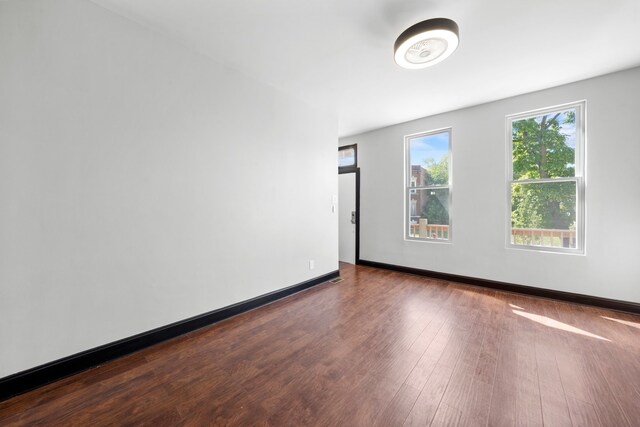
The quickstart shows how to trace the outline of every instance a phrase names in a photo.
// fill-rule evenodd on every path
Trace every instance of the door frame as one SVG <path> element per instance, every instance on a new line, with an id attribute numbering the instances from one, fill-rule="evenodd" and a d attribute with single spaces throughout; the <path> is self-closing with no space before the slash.
<path id="1" fill-rule="evenodd" d="M 356 216 L 355 249 L 355 264 L 358 265 L 360 264 L 360 168 L 356 166 L 349 167 L 339 167 L 338 175 L 343 174 L 355 173 L 355 194 Z"/>

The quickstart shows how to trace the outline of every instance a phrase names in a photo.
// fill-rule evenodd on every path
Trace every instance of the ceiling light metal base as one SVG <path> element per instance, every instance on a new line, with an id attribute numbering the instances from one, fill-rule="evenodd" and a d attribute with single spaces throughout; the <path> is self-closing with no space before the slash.
<path id="1" fill-rule="evenodd" d="M 459 42 L 459 32 L 458 25 L 452 20 L 445 18 L 435 18 L 418 23 L 410 27 L 401 34 L 397 39 L 394 46 L 395 56 L 395 61 L 399 66 L 409 69 L 416 69 L 425 68 L 436 64 L 442 61 L 452 54 L 458 46 Z"/>

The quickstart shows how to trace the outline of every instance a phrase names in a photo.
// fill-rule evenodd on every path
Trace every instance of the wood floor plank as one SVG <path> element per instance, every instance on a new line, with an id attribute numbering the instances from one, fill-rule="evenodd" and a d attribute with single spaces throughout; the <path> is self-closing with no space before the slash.
<path id="1" fill-rule="evenodd" d="M 515 426 L 516 418 L 517 365 L 516 364 L 517 356 L 515 344 L 516 336 L 516 317 L 509 310 L 508 306 L 511 295 L 502 294 L 497 296 L 503 301 L 503 311 L 504 319 L 501 325 L 499 335 L 498 356 L 496 363 L 495 377 L 493 383 L 491 401 L 488 419 L 488 425 L 495 426 Z"/>
<path id="2" fill-rule="evenodd" d="M 602 425 L 599 420 L 594 407 L 590 404 L 575 398 L 568 396 L 567 399 L 568 406 L 570 413 L 573 426 L 579 427 L 580 426 L 592 426 L 597 427 Z"/>
<path id="3" fill-rule="evenodd" d="M 570 345 L 581 354 L 576 358 L 579 362 L 584 383 L 586 395 L 583 401 L 589 403 L 593 406 L 602 425 L 630 426 L 634 424 L 627 417 L 622 409 L 620 401 L 624 396 L 615 394 L 611 386 L 611 381 L 604 376 L 600 365 L 614 363 L 604 358 L 598 358 L 593 351 L 594 347 L 611 345 L 609 338 L 595 334 L 591 331 L 600 332 L 594 329 L 593 325 L 597 320 L 597 315 L 585 316 L 585 311 L 579 306 L 571 306 L 567 304 L 556 304 L 563 307 L 558 312 L 560 321 L 593 335 L 586 336 L 581 333 L 570 333 L 566 338 Z M 618 375 L 623 376 L 620 372 Z"/>
<path id="4" fill-rule="evenodd" d="M 408 376 L 405 381 L 408 385 L 421 390 L 431 375 L 441 357 L 448 342 L 451 338 L 453 331 L 450 324 L 442 322 L 437 329 L 435 328 L 428 333 L 433 336 L 431 342 Z"/>
<path id="5" fill-rule="evenodd" d="M 474 331 L 469 340 L 455 367 L 444 395 L 441 404 L 445 404 L 457 409 L 461 414 L 472 405 L 476 397 L 473 389 L 475 369 L 479 358 L 486 329 L 486 325 L 480 325 L 479 331 Z"/>
<path id="6" fill-rule="evenodd" d="M 390 271 L 341 264 L 342 283 L 327 283 L 202 329 L 0 403 L 0 426 L 60 425 L 111 425 L 350 426 L 451 425 L 484 426 L 544 425 L 559 426 L 637 426 L 640 415 L 640 316 L 552 301 Z"/>
<path id="7" fill-rule="evenodd" d="M 493 388 L 491 385 L 474 378 L 471 387 L 472 392 L 469 400 L 469 404 L 462 411 L 462 417 L 460 421 L 460 425 L 472 427 L 483 426 L 489 425 L 489 414 L 491 407 L 491 400 Z"/>
<path id="8" fill-rule="evenodd" d="M 516 349 L 516 368 L 517 372 L 516 383 L 516 426 L 543 426 L 538 369 L 536 358 L 535 345 L 536 334 L 541 330 L 541 325 L 525 317 L 518 315 L 514 321 L 517 327 L 517 336 L 513 338 Z M 526 306 L 529 313 L 535 309 L 533 298 L 517 295 L 511 299 L 517 306 Z"/>
<path id="9" fill-rule="evenodd" d="M 560 426 L 570 426 L 572 425 L 568 407 L 557 364 L 555 354 L 555 348 L 538 335 L 535 342 L 535 352 L 540 393 L 541 404 L 543 421 L 545 425 Z"/>
<path id="10" fill-rule="evenodd" d="M 433 426 L 452 427 L 459 426 L 462 414 L 458 408 L 451 406 L 443 402 L 439 407 L 437 412 L 431 424 L 429 425 Z"/>
<path id="11" fill-rule="evenodd" d="M 435 367 L 421 391 L 419 396 L 403 425 L 406 426 L 421 426 L 430 425 L 437 411 L 448 384 L 453 371 L 453 367 L 439 366 Z"/>
<path id="12" fill-rule="evenodd" d="M 417 400 L 421 390 L 404 383 L 392 401 L 387 406 L 377 418 L 375 422 L 375 426 L 383 427 L 402 426 L 411 411 Z"/>
<path id="13" fill-rule="evenodd" d="M 495 291 L 482 290 L 485 297 L 483 305 L 484 309 L 481 314 L 485 327 L 483 334 L 482 342 L 477 355 L 467 368 L 465 381 L 469 381 L 468 393 L 465 404 L 451 403 L 462 412 L 461 425 L 470 426 L 487 425 L 491 406 L 491 400 L 498 356 L 500 329 L 502 323 L 504 307 L 503 303 L 495 297 Z"/>

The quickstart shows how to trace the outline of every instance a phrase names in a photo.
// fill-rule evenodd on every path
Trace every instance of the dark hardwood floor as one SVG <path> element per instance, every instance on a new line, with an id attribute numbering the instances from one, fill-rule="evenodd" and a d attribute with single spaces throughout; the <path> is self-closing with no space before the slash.
<path id="1" fill-rule="evenodd" d="M 199 425 L 346 426 L 457 425 L 640 426 L 640 316 L 507 293 L 382 270 L 341 264 L 342 283 L 326 283 L 288 298 L 0 403 L 0 425 Z"/>

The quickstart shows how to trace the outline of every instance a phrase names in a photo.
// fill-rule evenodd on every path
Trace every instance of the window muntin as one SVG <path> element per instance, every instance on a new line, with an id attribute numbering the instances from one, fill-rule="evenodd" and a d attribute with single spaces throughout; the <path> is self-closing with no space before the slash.
<path id="1" fill-rule="evenodd" d="M 508 147 L 508 224 L 507 243 L 509 247 L 533 249 L 558 252 L 580 253 L 584 252 L 584 117 L 585 103 L 581 102 L 507 117 Z"/>
<path id="2" fill-rule="evenodd" d="M 406 188 L 406 238 L 412 240 L 451 241 L 451 129 L 444 129 L 409 136 L 405 138 L 406 168 L 405 184 Z"/>

